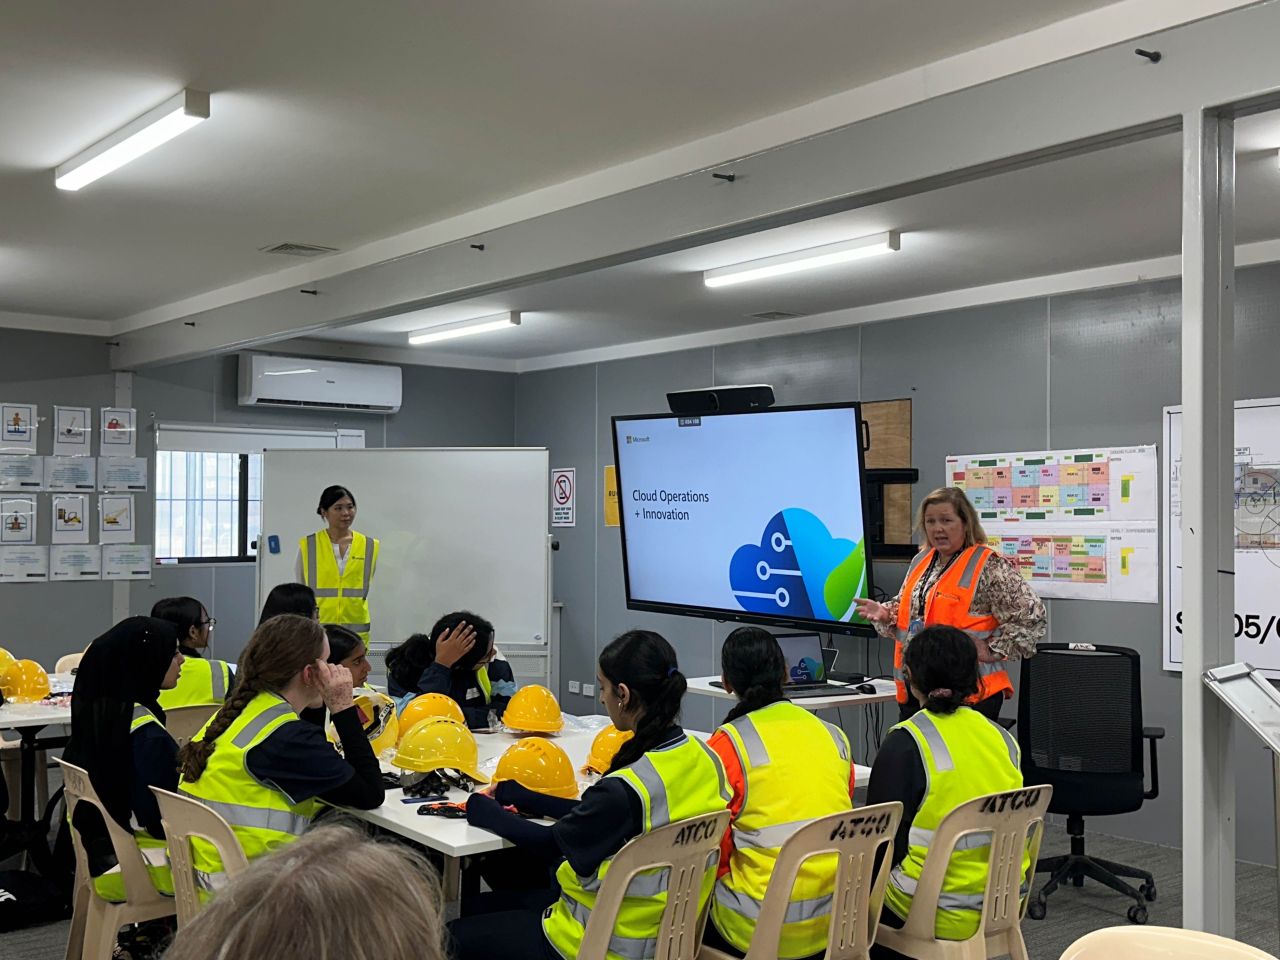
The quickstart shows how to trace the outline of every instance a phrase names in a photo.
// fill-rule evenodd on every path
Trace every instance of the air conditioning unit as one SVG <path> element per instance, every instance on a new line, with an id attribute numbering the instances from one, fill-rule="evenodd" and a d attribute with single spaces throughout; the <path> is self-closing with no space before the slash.
<path id="1" fill-rule="evenodd" d="M 402 401 L 402 370 L 396 366 L 341 362 L 311 358 L 300 358 L 251 353 L 242 353 L 239 359 L 238 403 L 243 406 L 303 408 L 389 414 L 399 412 Z"/>

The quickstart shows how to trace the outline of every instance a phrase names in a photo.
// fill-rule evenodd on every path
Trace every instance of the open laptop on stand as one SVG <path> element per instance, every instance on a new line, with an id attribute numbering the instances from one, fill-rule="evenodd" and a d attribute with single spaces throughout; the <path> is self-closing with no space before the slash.
<path id="1" fill-rule="evenodd" d="M 777 635 L 776 639 L 782 651 L 787 669 L 787 679 L 782 690 L 788 699 L 798 699 L 846 694 L 850 691 L 846 686 L 827 682 L 827 667 L 819 634 L 815 633 Z"/>

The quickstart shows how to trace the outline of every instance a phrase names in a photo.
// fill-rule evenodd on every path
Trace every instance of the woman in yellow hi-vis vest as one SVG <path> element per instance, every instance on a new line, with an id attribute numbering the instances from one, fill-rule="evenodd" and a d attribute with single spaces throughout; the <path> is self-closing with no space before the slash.
<path id="1" fill-rule="evenodd" d="M 376 568 L 380 545 L 378 540 L 353 530 L 357 507 L 355 497 L 346 487 L 335 485 L 324 488 L 316 513 L 326 522 L 327 528 L 300 539 L 296 568 L 299 581 L 312 588 L 316 596 L 320 622 L 338 624 L 358 633 L 368 648 L 371 626 L 369 596 Z"/>

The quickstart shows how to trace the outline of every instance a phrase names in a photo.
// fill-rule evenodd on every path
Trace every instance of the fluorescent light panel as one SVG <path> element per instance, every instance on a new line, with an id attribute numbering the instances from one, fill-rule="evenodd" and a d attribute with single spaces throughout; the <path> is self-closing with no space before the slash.
<path id="1" fill-rule="evenodd" d="M 503 329 L 519 326 L 521 321 L 519 311 L 501 314 L 485 316 L 436 325 L 411 333 L 408 338 L 409 345 L 417 346 Z"/>
<path id="2" fill-rule="evenodd" d="M 186 89 L 159 106 L 149 111 L 55 169 L 55 184 L 59 189 L 75 191 L 116 170 L 186 131 L 209 116 L 209 94 L 204 92 Z"/>
<path id="3" fill-rule="evenodd" d="M 704 282 L 707 287 L 714 288 L 794 273 L 890 253 L 900 250 L 900 232 L 895 230 L 875 235 L 848 240 L 719 268 L 704 272 Z"/>

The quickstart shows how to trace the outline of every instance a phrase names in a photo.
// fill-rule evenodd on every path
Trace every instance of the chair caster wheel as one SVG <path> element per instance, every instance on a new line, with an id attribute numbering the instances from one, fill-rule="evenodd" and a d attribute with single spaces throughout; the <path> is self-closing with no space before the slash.
<path id="1" fill-rule="evenodd" d="M 1027 915 L 1034 920 L 1044 920 L 1047 911 L 1046 905 L 1042 900 L 1034 899 L 1029 902 L 1027 910 Z"/>
<path id="2" fill-rule="evenodd" d="M 1154 883 L 1144 883 L 1139 887 L 1139 891 L 1148 902 L 1154 902 L 1157 898 L 1157 890 Z"/>
<path id="3" fill-rule="evenodd" d="M 1130 922 L 1139 925 L 1147 923 L 1148 917 L 1148 912 L 1145 906 L 1139 905 L 1134 905 L 1129 908 L 1127 915 Z"/>

